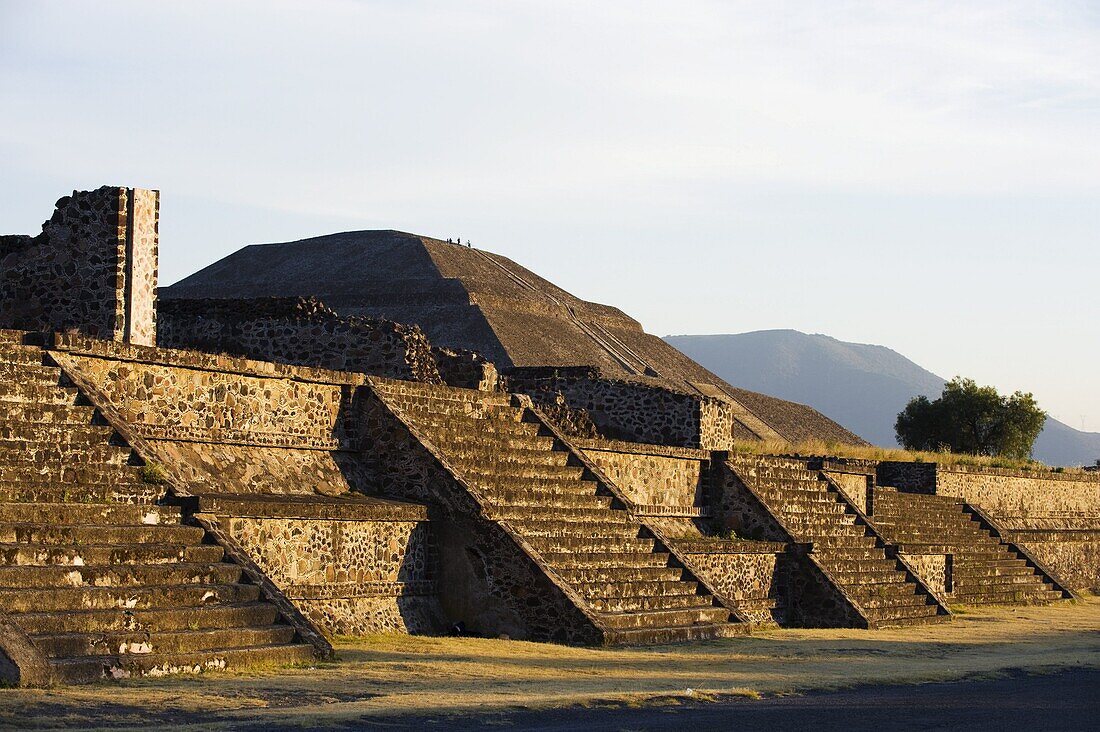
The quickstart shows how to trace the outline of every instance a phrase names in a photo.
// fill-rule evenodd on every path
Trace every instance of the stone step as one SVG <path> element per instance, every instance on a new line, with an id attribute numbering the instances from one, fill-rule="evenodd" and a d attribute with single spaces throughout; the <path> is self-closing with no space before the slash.
<path id="1" fill-rule="evenodd" d="M 153 505 L 147 506 L 122 504 L 64 503 L 0 503 L 0 525 L 11 524 L 46 524 L 54 526 L 83 525 L 101 523 L 117 526 L 134 525 L 148 526 L 167 525 L 178 525 L 181 517 L 180 508 L 172 506 Z"/>
<path id="2" fill-rule="evenodd" d="M 953 592 L 951 598 L 954 603 L 965 605 L 988 604 L 1001 604 L 1042 603 L 1053 602 L 1064 599 L 1061 592 L 1055 590 L 1021 587 L 1022 588 L 999 592 L 987 590 L 982 590 L 967 592 Z"/>
<path id="3" fill-rule="evenodd" d="M 11 613 L 110 610 L 138 610 L 189 607 L 212 607 L 227 604 L 251 603 L 259 600 L 260 592 L 257 585 L 227 584 L 215 585 L 189 584 L 183 585 L 128 587 L 56 587 L 35 589 L 21 588 L 0 588 L 0 608 Z"/>
<path id="4" fill-rule="evenodd" d="M 140 543 L 179 544 L 199 544 L 205 532 L 201 528 L 181 525 L 137 526 L 72 525 L 58 526 L 43 524 L 29 524 L 9 523 L 0 525 L 0 543 L 54 544 L 77 545 L 126 545 Z"/>
<path id="5" fill-rule="evenodd" d="M 832 552 L 838 549 L 848 550 L 871 549 L 877 547 L 878 541 L 874 536 L 850 534 L 827 536 L 822 535 L 813 537 L 812 541 L 816 552 L 821 553 Z"/>
<path id="6" fill-rule="evenodd" d="M 560 568 L 555 571 L 567 582 L 573 585 L 601 583 L 672 582 L 679 582 L 685 573 L 679 568 L 666 566 L 662 567 L 634 567 L 609 565 L 604 567 L 582 568 Z"/>
<path id="7" fill-rule="evenodd" d="M 640 537 L 641 526 L 632 522 L 592 521 L 527 520 L 526 520 L 518 520 L 506 522 L 527 537 L 550 537 L 554 536 L 584 538 L 593 538 L 636 539 Z"/>
<path id="8" fill-rule="evenodd" d="M 514 479 L 568 480 L 579 481 L 584 477 L 585 468 L 578 466 L 556 465 L 528 465 L 512 463 L 459 462 L 453 467 L 465 478 L 482 483 L 488 483 L 499 478 Z"/>
<path id="9" fill-rule="evenodd" d="M 652 539 L 567 535 L 569 536 L 555 535 L 549 536 L 525 535 L 525 539 L 541 555 L 552 553 L 581 553 L 585 554 L 604 553 L 652 553 L 656 542 Z"/>
<path id="10" fill-rule="evenodd" d="M 39 464 L 32 462 L 23 461 L 7 464 L 0 463 L 0 483 L 38 483 L 49 482 L 56 485 L 80 485 L 100 483 L 104 481 L 118 481 L 128 483 L 138 477 L 138 469 L 133 466 L 116 462 L 93 464 L 86 462 L 58 464 Z"/>
<path id="11" fill-rule="evenodd" d="M 873 621 L 878 627 L 889 627 L 893 625 L 908 625 L 911 620 L 936 617 L 940 615 L 939 608 L 935 605 L 908 605 L 904 606 L 898 606 L 871 608 L 867 608 L 865 612 L 869 620 Z"/>
<path id="12" fill-rule="evenodd" d="M 686 608 L 696 607 L 706 600 L 707 596 L 701 596 L 695 590 L 679 594 L 657 594 L 610 597 L 595 597 L 587 599 L 587 603 L 592 610 L 599 612 L 633 612 L 651 610 Z"/>
<path id="13" fill-rule="evenodd" d="M 552 566 L 558 569 L 582 569 L 599 568 L 607 566 L 624 567 L 667 567 L 670 560 L 670 554 L 663 552 L 644 553 L 628 552 L 578 553 L 560 552 L 542 554 L 543 559 Z"/>
<path id="14" fill-rule="evenodd" d="M 241 567 L 228 563 L 177 563 L 168 564 L 132 564 L 105 566 L 0 566 L 0 588 L 41 588 L 64 587 L 140 587 L 152 585 L 211 584 L 230 584 L 238 582 L 241 577 Z"/>
<path id="15" fill-rule="evenodd" d="M 845 578 L 841 583 L 847 591 L 859 600 L 881 598 L 886 605 L 895 600 L 901 601 L 914 597 L 920 597 L 924 598 L 929 596 L 916 583 L 907 581 L 904 574 L 896 572 L 891 581 L 881 582 L 866 582 L 856 577 Z"/>
<path id="16" fill-rule="evenodd" d="M 899 595 L 882 596 L 870 595 L 855 595 L 856 601 L 867 616 L 878 616 L 882 611 L 929 607 L 937 608 L 936 601 L 929 595 L 922 593 L 912 593 Z"/>
<path id="17" fill-rule="evenodd" d="M 548 449 L 526 449 L 510 448 L 499 444 L 494 440 L 487 440 L 478 446 L 468 445 L 447 448 L 446 455 L 449 461 L 463 469 L 494 468 L 492 472 L 501 471 L 511 472 L 517 469 L 526 467 L 539 468 L 543 467 L 558 468 L 567 466 L 571 455 L 565 451 L 556 451 Z"/>
<path id="18" fill-rule="evenodd" d="M 609 645 L 655 645 L 681 643 L 747 635 L 750 631 L 749 623 L 719 623 L 711 625 L 676 626 L 665 628 L 609 629 L 604 632 L 604 644 Z"/>
<path id="19" fill-rule="evenodd" d="M 289 644 L 295 636 L 295 628 L 285 625 L 256 626 L 157 632 L 119 630 L 102 632 L 49 634 L 31 637 L 34 644 L 51 659 L 90 656 L 117 655 L 173 654 Z"/>
<path id="20" fill-rule="evenodd" d="M 851 548 L 841 547 L 831 547 L 815 552 L 815 556 L 821 561 L 832 563 L 841 563 L 851 561 L 883 560 L 886 556 L 881 548 L 872 546 Z"/>
<path id="21" fill-rule="evenodd" d="M 501 392 L 488 392 L 480 390 L 439 384 L 431 384 L 415 381 L 372 379 L 371 384 L 376 393 L 395 398 L 405 398 L 420 397 L 478 403 L 505 405 L 511 404 L 512 398 L 510 394 Z"/>
<path id="22" fill-rule="evenodd" d="M 77 395 L 77 390 L 72 387 L 63 387 L 35 382 L 31 383 L 22 383 L 6 380 L 0 380 L 0 400 L 23 402 L 35 404 L 74 405 Z"/>
<path id="23" fill-rule="evenodd" d="M 92 446 L 44 446 L 26 443 L 0 446 L 0 462 L 5 468 L 14 469 L 22 467 L 32 468 L 42 471 L 60 471 L 76 465 L 91 467 L 103 465 L 125 465 L 132 451 L 127 447 L 103 444 Z"/>
<path id="24" fill-rule="evenodd" d="M 616 612 L 600 613 L 599 622 L 607 628 L 620 629 L 664 628 L 672 627 L 716 624 L 728 622 L 732 617 L 729 609 L 708 604 L 690 608 L 679 608 L 648 610 L 629 612 Z"/>
<path id="25" fill-rule="evenodd" d="M 12 362 L 0 360 L 0 381 L 14 382 L 21 385 L 34 384 L 39 384 L 47 386 L 57 386 L 61 377 L 61 370 L 54 366 L 47 366 L 41 363 Z"/>
<path id="26" fill-rule="evenodd" d="M 20 344 L 0 343 L 0 363 L 10 364 L 44 365 L 45 355 L 41 347 Z"/>
<path id="27" fill-rule="evenodd" d="M 598 602 L 608 605 L 612 600 L 641 597 L 659 598 L 669 596 L 689 595 L 698 597 L 699 588 L 697 582 L 685 580 L 666 580 L 668 581 L 571 583 L 572 587 L 591 604 Z"/>
<path id="28" fill-rule="evenodd" d="M 137 480 L 129 481 L 120 480 L 101 485 L 62 484 L 46 479 L 37 481 L 0 481 L 0 502 L 25 503 L 129 503 L 143 505 L 155 503 L 164 493 L 163 487 L 144 483 Z"/>
<path id="29" fill-rule="evenodd" d="M 115 434 L 114 429 L 106 425 L 81 425 L 63 424 L 57 425 L 4 421 L 0 425 L 0 447 L 26 447 L 25 443 L 32 443 L 48 445 L 61 443 L 71 445 L 93 445 L 105 443 Z"/>
<path id="30" fill-rule="evenodd" d="M 494 490 L 486 493 L 487 498 L 495 505 L 500 506 L 562 508 L 597 510 L 607 510 L 614 501 L 614 497 L 574 492 Z"/>
<path id="31" fill-rule="evenodd" d="M 307 644 L 286 644 L 280 645 L 217 650 L 182 654 L 136 654 L 80 657 L 53 661 L 52 664 L 56 678 L 63 683 L 88 683 L 104 679 L 137 677 L 150 675 L 161 676 L 171 673 L 200 673 L 213 670 L 244 669 L 268 666 L 281 666 L 309 662 L 315 659 L 313 647 Z"/>
<path id="32" fill-rule="evenodd" d="M 512 523 L 521 522 L 525 524 L 532 522 L 565 522 L 581 524 L 595 524 L 603 526 L 628 526 L 637 531 L 637 523 L 627 512 L 607 509 L 601 509 L 543 506 L 496 505 L 491 510 L 491 514 L 495 520 L 504 520 Z"/>
<path id="33" fill-rule="evenodd" d="M 61 545 L 35 545 L 18 543 L 0 544 L 0 566 L 97 566 L 123 564 L 210 563 L 222 562 L 224 551 L 220 546 L 211 544 L 175 545 L 156 544 L 67 546 Z"/>
<path id="34" fill-rule="evenodd" d="M 793 512 L 789 511 L 785 507 L 782 515 L 785 521 L 794 526 L 801 527 L 824 526 L 836 527 L 845 526 L 855 526 L 857 519 L 856 514 L 846 513 L 835 513 L 825 514 Z"/>
<path id="35" fill-rule="evenodd" d="M 273 604 L 259 602 L 246 602 L 234 604 L 189 606 L 147 610 L 132 610 L 124 609 L 30 612 L 15 615 L 19 627 L 31 635 L 125 631 L 137 632 L 141 631 L 154 632 L 274 625 L 279 614 Z"/>
<path id="36" fill-rule="evenodd" d="M 952 576 L 957 579 L 976 578 L 995 576 L 1037 576 L 1034 569 L 1027 564 L 1026 560 L 1020 559 L 1003 559 L 990 562 L 956 561 L 952 567 Z"/>
<path id="37" fill-rule="evenodd" d="M 68 404 L 44 404 L 0 399 L 0 424 L 25 425 L 55 424 L 60 425 L 90 425 L 96 409 L 90 406 L 79 406 Z"/>
<path id="38" fill-rule="evenodd" d="M 477 487 L 486 495 L 503 495 L 507 493 L 570 493 L 584 495 L 595 495 L 600 486 L 593 480 L 579 480 L 567 478 L 530 478 L 507 475 L 485 476 L 476 476 L 467 474 L 462 476 L 469 483 Z"/>

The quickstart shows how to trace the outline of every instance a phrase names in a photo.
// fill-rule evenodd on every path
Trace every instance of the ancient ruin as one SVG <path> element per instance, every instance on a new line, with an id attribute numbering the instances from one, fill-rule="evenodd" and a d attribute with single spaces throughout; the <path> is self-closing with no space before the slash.
<path id="1" fill-rule="evenodd" d="M 858 437 L 808 407 L 734 388 L 651 335 L 618 309 L 582 301 L 500 255 L 400 232 L 354 232 L 244 249 L 169 288 L 157 289 L 159 192 L 105 186 L 62 198 L 39 235 L 0 237 L 0 664 L 8 683 L 36 685 L 307 661 L 331 655 L 330 636 L 380 632 L 473 634 L 583 644 L 644 644 L 733 636 L 776 625 L 882 627 L 947 621 L 957 604 L 1059 602 L 1100 584 L 1100 475 L 744 453 L 734 441 L 861 443 Z"/>

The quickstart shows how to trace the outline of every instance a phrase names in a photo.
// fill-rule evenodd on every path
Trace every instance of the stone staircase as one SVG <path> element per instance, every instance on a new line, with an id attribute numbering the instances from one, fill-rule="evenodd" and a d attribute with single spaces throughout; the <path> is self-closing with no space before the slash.
<path id="1" fill-rule="evenodd" d="M 875 487 L 873 494 L 873 519 L 876 527 L 904 552 L 915 554 L 951 554 L 950 586 L 946 594 L 949 600 L 964 605 L 1052 602 L 1066 597 L 1062 590 L 1036 566 L 1009 544 L 1004 543 L 970 511 L 963 500 L 944 496 L 904 493 L 889 488 Z"/>
<path id="2" fill-rule="evenodd" d="M 203 528 L 183 524 L 179 508 L 157 504 L 165 491 L 141 480 L 138 468 L 130 464 L 131 452 L 107 425 L 97 422 L 94 407 L 81 405 L 77 389 L 62 385 L 62 374 L 26 333 L 0 330 L 0 609 L 48 660 L 55 682 L 76 683 L 99 679 L 308 661 L 314 658 L 313 646 L 298 641 L 294 627 L 282 623 L 275 606 L 261 598 L 258 586 L 242 582 L 242 568 L 225 560 L 221 546 L 207 542 Z"/>
<path id="3" fill-rule="evenodd" d="M 902 626 L 941 621 L 949 617 L 948 612 L 917 578 L 887 548 L 886 543 L 851 508 L 837 490 L 804 460 L 773 457 L 732 457 L 728 465 L 796 543 L 812 545 L 809 556 L 845 596 L 870 627 Z"/>
<path id="4" fill-rule="evenodd" d="M 397 417 L 410 425 L 462 483 L 468 485 L 484 516 L 496 522 L 548 568 L 551 580 L 563 586 L 601 630 L 605 644 L 636 644 L 673 642 L 742 634 L 748 627 L 712 595 L 623 507 L 612 491 L 587 469 L 574 451 L 548 428 L 530 408 L 512 405 L 512 396 L 405 382 L 372 381 L 379 396 Z"/>

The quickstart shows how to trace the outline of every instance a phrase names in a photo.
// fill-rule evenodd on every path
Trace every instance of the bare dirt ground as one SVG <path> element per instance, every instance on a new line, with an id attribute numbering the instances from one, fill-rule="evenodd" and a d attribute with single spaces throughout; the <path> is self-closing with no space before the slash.
<path id="1" fill-rule="evenodd" d="M 709 728 L 758 719 L 744 728 L 797 728 L 800 713 L 814 719 L 870 721 L 894 710 L 924 710 L 927 718 L 909 714 L 897 729 L 944 729 L 943 719 L 956 719 L 964 727 L 966 715 L 1000 699 L 998 716 L 983 715 L 979 719 L 1019 727 L 1026 709 L 1051 723 L 1038 729 L 1088 729 L 1098 717 L 1096 696 L 1100 696 L 1100 598 L 1052 606 L 966 610 L 948 624 L 897 630 L 783 630 L 691 645 L 630 649 L 591 649 L 498 640 L 380 636 L 338 642 L 339 660 L 307 668 L 140 680 L 47 690 L 0 690 L 0 727 L 26 729 L 87 728 L 143 728 L 205 730 L 334 727 L 446 728 L 635 729 Z M 773 708 L 790 717 L 765 717 Z"/>

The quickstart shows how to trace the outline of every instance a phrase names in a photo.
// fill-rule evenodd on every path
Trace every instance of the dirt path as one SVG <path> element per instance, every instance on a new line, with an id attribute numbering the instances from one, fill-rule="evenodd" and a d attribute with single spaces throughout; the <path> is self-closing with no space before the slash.
<path id="1" fill-rule="evenodd" d="M 563 725 L 593 723 L 618 709 L 624 714 L 625 728 L 677 718 L 670 710 L 690 711 L 688 724 L 707 724 L 719 706 L 765 714 L 773 705 L 798 711 L 818 697 L 840 699 L 835 710 L 883 694 L 906 694 L 867 686 L 927 684 L 916 688 L 923 695 L 932 682 L 993 679 L 993 684 L 1008 683 L 1034 706 L 1049 696 L 1039 690 L 1052 677 L 1031 675 L 1073 672 L 1068 683 L 1096 683 L 1097 676 L 1081 670 L 1100 668 L 1100 600 L 1093 598 L 1079 604 L 967 612 L 950 624 L 894 631 L 790 630 L 683 646 L 605 650 L 494 640 L 383 636 L 338 643 L 341 660 L 312 669 L 286 669 L 267 673 L 206 675 L 57 689 L 0 691 L 0 727 L 25 729 L 86 728 L 276 729 L 297 726 L 360 726 L 378 723 L 405 728 L 443 727 L 473 717 L 478 724 L 493 720 L 507 726 L 511 720 L 560 719 Z M 526 711 L 558 709 L 551 717 L 527 716 Z M 1004 679 L 1005 672 L 1029 674 Z M 867 715 L 878 713 L 869 701 Z"/>

